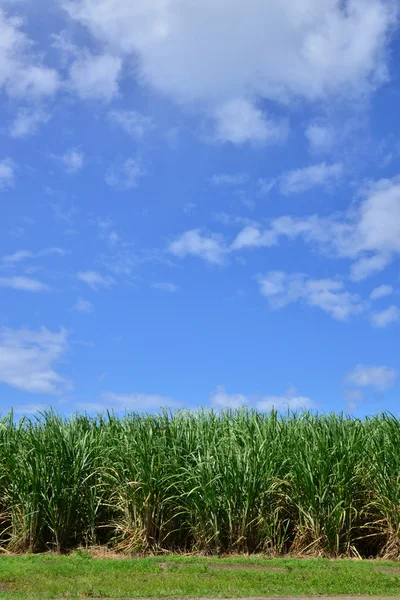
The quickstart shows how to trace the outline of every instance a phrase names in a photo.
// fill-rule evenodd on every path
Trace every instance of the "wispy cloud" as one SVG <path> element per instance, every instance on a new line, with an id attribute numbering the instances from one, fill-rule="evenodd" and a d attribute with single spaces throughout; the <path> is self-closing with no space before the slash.
<path id="1" fill-rule="evenodd" d="M 213 185 L 218 186 L 226 186 L 231 187 L 239 186 L 243 185 L 247 183 L 249 179 L 248 173 L 238 173 L 232 174 L 222 173 L 220 174 L 215 174 L 210 180 Z"/>
<path id="2" fill-rule="evenodd" d="M 18 250 L 12 254 L 3 256 L 1 260 L 2 265 L 14 265 L 20 263 L 20 262 L 34 257 L 34 255 L 31 251 L 23 250 Z"/>
<path id="3" fill-rule="evenodd" d="M 296 388 L 291 387 L 282 395 L 275 395 L 265 396 L 259 399 L 256 404 L 256 408 L 259 410 L 268 411 L 274 409 L 279 411 L 298 410 L 306 410 L 315 408 L 315 404 L 308 396 L 303 396 L 297 392 Z"/>
<path id="4" fill-rule="evenodd" d="M 315 187 L 328 187 L 338 180 L 343 173 L 343 169 L 342 165 L 338 163 L 334 164 L 319 163 L 308 167 L 293 170 L 288 172 L 281 177 L 279 181 L 279 187 L 282 194 L 287 195 L 305 192 Z"/>
<path id="5" fill-rule="evenodd" d="M 9 189 L 14 187 L 15 181 L 15 170 L 16 166 L 14 162 L 10 158 L 6 158 L 0 161 L 0 191 Z"/>
<path id="6" fill-rule="evenodd" d="M 271 220 L 266 226 L 256 223 L 248 224 L 239 232 L 231 243 L 227 243 L 224 237 L 215 233 L 204 234 L 198 229 L 186 231 L 169 246 L 169 250 L 177 256 L 184 257 L 191 254 L 210 262 L 221 263 L 228 254 L 246 249 L 277 246 L 283 239 L 293 240 L 301 239 L 306 243 L 321 250 L 326 257 L 340 258 L 351 261 L 350 278 L 355 281 L 360 281 L 384 269 L 400 254 L 400 177 L 375 182 L 359 190 L 356 200 L 348 210 L 336 213 L 327 217 L 312 215 L 303 217 L 291 216 L 281 216 Z M 232 223 L 238 220 L 230 219 Z"/>
<path id="7" fill-rule="evenodd" d="M 36 279 L 31 278 L 23 276 L 15 276 L 11 277 L 0 277 L 0 287 L 12 289 L 21 291 L 40 292 L 49 291 L 51 288 L 46 284 Z"/>
<path id="8" fill-rule="evenodd" d="M 121 191 L 128 191 L 138 186 L 140 180 L 146 173 L 146 172 L 141 160 L 137 158 L 128 158 L 117 162 L 108 169 L 105 178 L 107 185 Z"/>
<path id="9" fill-rule="evenodd" d="M 152 287 L 159 290 L 171 293 L 174 293 L 178 291 L 178 286 L 173 283 L 169 282 L 157 282 L 152 284 Z"/>
<path id="10" fill-rule="evenodd" d="M 2 64 L 0 79 L 0 87 L 7 93 L 10 98 L 36 101 L 54 95 L 60 84 L 60 80 L 57 71 L 44 65 L 40 55 L 34 53 L 32 40 L 23 32 L 23 19 L 13 16 L 8 16 L 4 10 L 0 7 L 0 38 L 2 42 L 1 52 Z"/>
<path id="11" fill-rule="evenodd" d="M 192 202 L 187 202 L 183 207 L 183 212 L 187 215 L 192 215 L 196 212 L 197 206 L 197 204 Z"/>
<path id="12" fill-rule="evenodd" d="M 237 409 L 248 405 L 251 402 L 250 397 L 242 394 L 232 394 L 227 392 L 224 386 L 218 386 L 216 390 L 210 395 L 210 400 L 212 404 L 216 407 L 224 409 L 228 408 L 231 409 Z"/>
<path id="13" fill-rule="evenodd" d="M 269 179 L 259 178 L 258 183 L 257 181 L 258 189 L 258 193 L 263 196 L 267 196 L 270 192 L 276 185 L 276 180 L 275 178 Z"/>
<path id="14" fill-rule="evenodd" d="M 34 107 L 26 108 L 19 109 L 16 116 L 12 122 L 9 129 L 10 137 L 18 139 L 28 137 L 35 134 L 40 127 L 42 125 L 46 124 L 51 119 L 51 115 L 49 112 L 45 112 L 42 108 Z"/>
<path id="15" fill-rule="evenodd" d="M 77 301 L 73 307 L 74 310 L 79 312 L 88 314 L 93 312 L 94 308 L 93 304 L 86 300 L 80 297 Z"/>
<path id="16" fill-rule="evenodd" d="M 304 132 L 308 140 L 311 151 L 317 153 L 325 153 L 330 151 L 334 146 L 336 139 L 336 134 L 333 128 L 329 125 L 318 123 L 310 123 Z"/>
<path id="17" fill-rule="evenodd" d="M 107 288 L 115 284 L 115 280 L 111 276 L 103 275 L 95 271 L 85 271 L 83 272 L 78 272 L 77 276 L 79 280 L 85 283 L 94 289 L 97 289 L 101 287 L 105 287 Z"/>
<path id="18" fill-rule="evenodd" d="M 109 102 L 115 98 L 119 92 L 119 79 L 122 67 L 122 61 L 120 57 L 108 53 L 95 55 L 84 49 L 72 63 L 69 69 L 69 85 L 72 91 L 84 100 L 97 100 Z"/>
<path id="19" fill-rule="evenodd" d="M 13 266 L 20 263 L 24 261 L 38 258 L 46 256 L 55 255 L 63 256 L 67 254 L 66 250 L 59 248 L 55 247 L 53 248 L 47 248 L 34 252 L 27 250 L 22 249 L 17 251 L 12 254 L 6 255 L 0 258 L 0 263 L 3 266 Z"/>
<path id="20" fill-rule="evenodd" d="M 121 239 L 114 227 L 114 225 L 111 220 L 106 219 L 102 219 L 98 218 L 96 222 L 95 222 L 98 228 L 99 232 L 99 237 L 106 242 L 109 247 L 113 248 L 118 245 Z"/>
<path id="21" fill-rule="evenodd" d="M 284 395 L 254 395 L 232 394 L 228 393 L 224 386 L 218 386 L 215 392 L 211 393 L 210 400 L 213 406 L 222 409 L 235 409 L 246 406 L 264 411 L 270 411 L 274 409 L 280 411 L 309 409 L 316 407 L 314 403 L 310 398 L 300 395 L 294 387 L 290 387 Z"/>
<path id="22" fill-rule="evenodd" d="M 140 140 L 150 131 L 155 127 L 152 119 L 136 111 L 130 110 L 114 110 L 109 112 L 108 116 L 111 121 L 122 128 L 127 133 L 136 140 Z"/>
<path id="23" fill-rule="evenodd" d="M 64 169 L 68 174 L 75 174 L 82 170 L 84 166 L 85 161 L 83 152 L 76 148 L 69 148 L 63 155 L 56 157 L 59 162 Z"/>
<path id="24" fill-rule="evenodd" d="M 134 393 L 121 394 L 112 392 L 104 392 L 101 397 L 100 401 L 94 402 L 80 403 L 77 405 L 81 410 L 85 410 L 91 412 L 103 412 L 107 410 L 124 411 L 149 411 L 156 410 L 160 408 L 178 408 L 182 407 L 182 403 L 170 397 L 156 394 Z"/>

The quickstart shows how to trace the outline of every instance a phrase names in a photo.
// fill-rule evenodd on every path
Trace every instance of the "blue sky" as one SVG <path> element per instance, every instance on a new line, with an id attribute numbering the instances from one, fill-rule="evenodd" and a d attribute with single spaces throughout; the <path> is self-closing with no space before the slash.
<path id="1" fill-rule="evenodd" d="M 51 406 L 60 411 L 155 410 L 162 405 L 174 408 L 203 406 L 333 410 L 361 416 L 385 409 L 398 414 L 400 292 L 399 269 L 400 239 L 399 4 L 396 0 L 201 0 L 57 0 L 49 5 L 41 0 L 0 0 L 0 50 L 1 136 L 0 167 L 1 237 L 0 268 L 0 376 L 1 408 L 30 413 Z"/>

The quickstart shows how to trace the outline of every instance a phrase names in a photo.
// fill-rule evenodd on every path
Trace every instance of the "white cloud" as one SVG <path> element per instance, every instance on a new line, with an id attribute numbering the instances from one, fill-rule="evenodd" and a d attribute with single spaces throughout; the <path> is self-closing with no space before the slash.
<path id="1" fill-rule="evenodd" d="M 70 62 L 72 58 L 78 58 L 80 54 L 80 50 L 78 46 L 73 43 L 69 34 L 67 30 L 65 29 L 56 34 L 51 34 L 49 39 L 52 39 L 51 47 L 59 51 L 61 59 L 63 66 L 67 66 Z"/>
<path id="2" fill-rule="evenodd" d="M 68 79 L 64 87 L 84 100 L 96 100 L 108 103 L 119 95 L 119 81 L 121 77 L 123 65 L 123 58 L 108 49 L 93 55 L 86 47 L 80 47 L 73 43 L 67 30 L 63 30 L 58 34 L 51 35 L 53 41 L 51 46 L 59 51 L 62 63 L 68 70 Z"/>
<path id="3" fill-rule="evenodd" d="M 370 387 L 375 390 L 380 391 L 384 391 L 393 386 L 397 378 L 397 370 L 393 368 L 385 366 L 371 366 L 363 364 L 358 364 L 356 368 L 349 373 L 346 378 L 346 382 L 348 385 L 352 385 L 356 387 Z"/>
<path id="4" fill-rule="evenodd" d="M 49 291 L 50 287 L 42 282 L 38 280 L 23 276 L 15 276 L 11 277 L 0 277 L 0 287 L 8 288 L 10 289 L 22 291 L 38 292 Z"/>
<path id="5" fill-rule="evenodd" d="M 115 280 L 110 276 L 105 276 L 95 271 L 87 271 L 83 272 L 79 272 L 77 275 L 78 279 L 82 281 L 87 284 L 94 289 L 101 287 L 109 287 L 115 284 Z"/>
<path id="6" fill-rule="evenodd" d="M 122 67 L 122 62 L 119 57 L 109 54 L 93 55 L 86 51 L 82 55 L 71 64 L 69 72 L 69 84 L 71 88 L 81 99 L 88 100 L 100 100 L 109 102 L 117 96 L 119 91 L 119 85 L 118 81 Z"/>
<path id="7" fill-rule="evenodd" d="M 286 140 L 288 136 L 288 126 L 286 121 L 269 119 L 263 112 L 247 100 L 239 98 L 230 101 L 224 104 L 217 109 L 214 114 L 215 122 L 215 140 L 219 142 L 231 142 L 232 144 L 241 145 L 245 143 L 266 144 L 280 143 Z"/>
<path id="8" fill-rule="evenodd" d="M 390 252 L 393 248 L 400 249 L 400 240 L 398 236 L 400 224 L 400 180 L 396 178 L 389 180 L 382 180 L 367 187 L 364 192 L 365 201 L 360 205 L 360 222 L 357 242 L 361 249 L 374 250 L 378 248 L 383 250 L 387 248 Z M 375 219 L 381 222 L 377 228 L 373 226 Z"/>
<path id="9" fill-rule="evenodd" d="M 140 159 L 136 158 L 130 158 L 118 162 L 108 169 L 105 178 L 106 183 L 110 186 L 122 191 L 127 191 L 138 186 L 140 179 L 144 176 L 146 172 Z"/>
<path id="10" fill-rule="evenodd" d="M 269 230 L 261 231 L 258 226 L 251 225 L 247 225 L 236 237 L 230 247 L 231 251 L 238 250 L 248 247 L 269 247 L 275 245 L 277 242 L 277 236 L 275 231 Z"/>
<path id="11" fill-rule="evenodd" d="M 73 307 L 74 310 L 80 312 L 89 314 L 89 313 L 93 312 L 94 306 L 93 308 L 93 304 L 86 300 L 80 297 L 77 301 Z"/>
<path id="12" fill-rule="evenodd" d="M 267 2 L 235 0 L 203 0 L 197 3 L 172 0 L 64 0 L 64 5 L 72 18 L 86 26 L 94 37 L 120 56 L 135 57 L 139 80 L 178 102 L 199 109 L 216 118 L 217 138 L 239 144 L 253 140 L 264 142 L 278 137 L 274 120 L 270 123 L 254 103 L 260 99 L 284 104 L 299 97 L 311 101 L 340 97 L 346 101 L 367 94 L 387 80 L 387 60 L 390 29 L 395 20 L 394 13 L 395 2 L 384 0 L 349 0 L 345 3 L 333 0 L 271 0 Z M 235 103 L 243 108 L 232 109 Z M 235 124 L 235 113 L 240 115 Z"/>
<path id="13" fill-rule="evenodd" d="M 351 260 L 350 277 L 355 281 L 359 281 L 383 269 L 392 262 L 394 258 L 400 254 L 400 178 L 378 181 L 361 190 L 356 200 L 348 210 L 326 217 L 315 215 L 303 217 L 284 216 L 271 220 L 268 226 L 264 227 L 256 223 L 243 227 L 226 251 L 231 252 L 251 248 L 269 247 L 278 244 L 282 238 L 294 239 L 301 238 L 306 242 L 321 249 L 326 255 L 336 258 L 345 258 Z"/>
<path id="14" fill-rule="evenodd" d="M 292 170 L 283 175 L 280 180 L 280 190 L 282 194 L 287 195 L 304 192 L 316 187 L 328 187 L 337 180 L 342 175 L 343 169 L 341 164 L 335 164 L 329 165 L 325 163 L 319 163 L 309 167 Z"/>
<path id="15" fill-rule="evenodd" d="M 65 152 L 62 156 L 58 157 L 58 159 L 65 170 L 69 174 L 75 174 L 79 172 L 83 168 L 84 164 L 84 154 L 76 148 L 71 148 Z"/>
<path id="16" fill-rule="evenodd" d="M 100 402 L 79 403 L 78 406 L 81 410 L 86 410 L 92 412 L 103 412 L 107 410 L 111 410 L 122 411 L 126 410 L 133 411 L 150 411 L 162 408 L 180 408 L 182 404 L 170 397 L 154 394 L 135 393 L 121 394 L 110 392 L 104 392 Z"/>
<path id="17" fill-rule="evenodd" d="M 152 287 L 159 290 L 171 293 L 174 293 L 178 291 L 178 286 L 172 283 L 168 282 L 157 282 L 152 284 Z"/>
<path id="18" fill-rule="evenodd" d="M 352 280 L 359 281 L 382 270 L 392 262 L 396 256 L 400 256 L 400 176 L 368 184 L 358 194 L 355 200 L 346 211 L 339 212 L 327 217 L 321 217 L 314 215 L 302 217 L 290 216 L 283 216 L 273 219 L 265 227 L 255 222 L 247 225 L 238 233 L 230 245 L 226 244 L 223 238 L 214 233 L 203 236 L 198 229 L 186 232 L 174 243 L 177 257 L 189 254 L 195 254 L 209 261 L 220 263 L 227 254 L 245 249 L 269 247 L 276 245 L 284 238 L 291 240 L 302 239 L 307 243 L 318 248 L 328 257 L 351 260 L 350 275 Z M 209 246 L 212 248 L 211 259 L 209 254 L 203 250 Z"/>
<path id="19" fill-rule="evenodd" d="M 63 329 L 59 332 L 53 332 L 43 327 L 37 331 L 26 329 L 14 330 L 3 327 L 0 331 L 0 382 L 25 392 L 45 394 L 58 394 L 70 388 L 69 381 L 55 371 L 54 365 L 62 358 L 67 349 L 67 332 Z"/>
<path id="20" fill-rule="evenodd" d="M 350 278 L 354 281 L 361 281 L 378 272 L 386 268 L 390 263 L 392 259 L 391 255 L 385 252 L 362 257 L 351 265 L 350 270 Z"/>
<path id="21" fill-rule="evenodd" d="M 185 232 L 169 245 L 169 251 L 176 256 L 182 258 L 190 255 L 199 257 L 213 264 L 222 264 L 224 259 L 225 250 L 221 236 L 212 234 L 210 235 L 203 235 L 199 229 L 193 229 Z"/>
<path id="22" fill-rule="evenodd" d="M 0 191 L 8 189 L 14 187 L 15 179 L 14 175 L 15 171 L 15 164 L 11 159 L 7 158 L 0 161 Z"/>
<path id="23" fill-rule="evenodd" d="M 307 277 L 303 274 L 289 274 L 279 271 L 272 271 L 266 275 L 257 277 L 263 295 L 267 298 L 271 308 L 276 309 L 282 308 L 293 302 L 303 302 L 309 306 L 319 308 L 337 320 L 346 321 L 350 316 L 363 312 L 363 307 L 358 296 L 346 291 L 342 282 L 330 279 L 323 279 L 315 280 Z"/>
<path id="24" fill-rule="evenodd" d="M 0 88 L 6 91 L 10 97 L 15 97 L 37 99 L 41 97 L 54 95 L 59 86 L 59 78 L 56 71 L 43 65 L 40 58 L 33 53 L 33 43 L 22 30 L 24 22 L 21 18 L 8 16 L 4 10 L 0 7 Z"/>
<path id="25" fill-rule="evenodd" d="M 33 257 L 34 255 L 31 251 L 23 250 L 19 250 L 10 255 L 6 255 L 2 257 L 1 262 L 5 265 L 13 265 L 22 261 Z"/>
<path id="26" fill-rule="evenodd" d="M 218 386 L 215 392 L 211 393 L 210 399 L 213 405 L 220 408 L 227 409 L 237 409 L 246 406 L 250 403 L 249 397 L 241 394 L 231 394 L 227 393 L 224 386 Z"/>
<path id="27" fill-rule="evenodd" d="M 393 287 L 390 285 L 386 285 L 386 284 L 375 288 L 371 293 L 370 295 L 370 299 L 372 300 L 376 300 L 387 296 L 393 294 Z"/>
<path id="28" fill-rule="evenodd" d="M 252 248 L 269 247 L 278 244 L 280 238 L 285 237 L 292 239 L 299 237 L 303 237 L 307 242 L 317 242 L 321 244 L 327 244 L 332 241 L 333 234 L 331 233 L 332 225 L 330 219 L 322 219 L 315 215 L 310 217 L 298 217 L 285 216 L 279 217 L 270 221 L 269 226 L 262 228 L 260 224 L 256 223 L 246 225 L 239 233 L 230 245 L 230 251 L 240 250 L 247 247 Z"/>
<path id="29" fill-rule="evenodd" d="M 21 262 L 26 260 L 39 258 L 41 257 L 55 255 L 63 256 L 68 253 L 63 249 L 56 247 L 51 248 L 47 248 L 34 252 L 27 250 L 18 250 L 12 254 L 3 256 L 0 260 L 1 266 L 12 267 Z"/>
<path id="30" fill-rule="evenodd" d="M 313 402 L 310 398 L 299 395 L 294 387 L 289 388 L 285 394 L 281 396 L 264 396 L 258 395 L 248 396 L 241 394 L 229 394 L 223 386 L 218 386 L 215 392 L 212 393 L 210 397 L 211 403 L 216 407 L 224 409 L 237 409 L 246 406 L 253 407 L 263 411 L 270 411 L 274 409 L 280 411 L 309 409 L 315 407 Z"/>
<path id="31" fill-rule="evenodd" d="M 144 135 L 154 128 L 153 120 L 150 118 L 136 111 L 130 110 L 114 110 L 109 112 L 109 116 L 110 120 L 118 125 L 131 136 L 137 140 L 143 139 Z"/>
<path id="32" fill-rule="evenodd" d="M 269 411 L 273 409 L 280 411 L 311 409 L 315 407 L 314 403 L 310 398 L 300 395 L 295 388 L 290 387 L 284 395 L 280 396 L 267 396 L 260 398 L 257 402 L 256 407 L 258 410 Z"/>
<path id="33" fill-rule="evenodd" d="M 64 256 L 69 252 L 59 247 L 49 247 L 51 248 L 46 248 L 37 252 L 34 256 L 36 257 L 49 256 L 53 255 Z"/>
<path id="34" fill-rule="evenodd" d="M 239 186 L 243 185 L 247 183 L 249 178 L 247 173 L 240 173 L 230 174 L 223 173 L 219 174 L 215 174 L 211 179 L 211 184 L 218 186 Z"/>
<path id="35" fill-rule="evenodd" d="M 330 151 L 334 145 L 336 138 L 336 134 L 333 128 L 329 126 L 315 123 L 311 123 L 305 130 L 305 134 L 308 140 L 310 147 L 310 151 L 317 153 L 325 153 Z"/>
<path id="36" fill-rule="evenodd" d="M 279 177 L 268 179 L 259 178 L 258 183 L 259 193 L 262 195 L 268 195 L 273 188 L 278 188 L 281 194 L 287 195 L 305 192 L 315 187 L 331 188 L 340 178 L 343 173 L 343 168 L 340 163 L 328 164 L 322 162 L 308 167 L 296 169 L 288 171 Z"/>
<path id="37" fill-rule="evenodd" d="M 382 328 L 386 327 L 391 324 L 400 322 L 400 311 L 398 307 L 393 305 L 388 308 L 379 312 L 373 312 L 370 317 L 371 321 L 374 326 L 378 328 Z"/>
<path id="38" fill-rule="evenodd" d="M 50 114 L 37 107 L 34 108 L 23 108 L 18 110 L 17 115 L 10 125 L 9 133 L 11 137 L 16 139 L 28 137 L 36 133 L 40 126 L 47 123 L 51 118 Z"/>
<path id="39" fill-rule="evenodd" d="M 400 253 L 400 181 L 397 177 L 390 180 L 382 180 L 367 187 L 363 193 L 363 200 L 360 204 L 356 215 L 357 219 L 354 225 L 354 231 L 351 232 L 352 236 L 346 241 L 345 239 L 339 240 L 340 245 L 339 249 L 351 256 L 360 256 L 359 260 L 353 265 L 352 272 L 353 279 L 360 280 L 386 267 L 393 259 L 394 255 Z"/>

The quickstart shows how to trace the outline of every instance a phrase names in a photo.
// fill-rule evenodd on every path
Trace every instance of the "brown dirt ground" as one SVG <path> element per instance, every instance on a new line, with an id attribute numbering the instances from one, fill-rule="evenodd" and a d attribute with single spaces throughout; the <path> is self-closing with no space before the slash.
<path id="1" fill-rule="evenodd" d="M 276 572 L 286 572 L 289 570 L 285 567 L 281 567 L 265 565 L 259 565 L 239 563 L 235 564 L 223 563 L 209 563 L 204 563 L 209 569 L 218 570 L 243 570 L 247 571 L 254 570 L 262 570 Z M 174 568 L 178 567 L 183 568 L 188 565 L 177 563 L 158 562 L 158 563 L 162 570 L 166 571 L 170 568 Z M 190 565 L 193 566 L 193 563 Z"/>
<path id="2" fill-rule="evenodd" d="M 383 566 L 381 567 L 377 566 L 379 567 L 374 567 L 374 569 L 376 572 L 380 572 L 386 574 L 397 576 L 400 576 L 400 567 L 387 567 Z"/>

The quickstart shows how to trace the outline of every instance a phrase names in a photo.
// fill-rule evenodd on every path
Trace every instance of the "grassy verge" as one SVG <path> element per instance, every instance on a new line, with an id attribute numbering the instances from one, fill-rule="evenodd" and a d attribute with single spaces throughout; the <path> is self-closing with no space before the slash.
<path id="1" fill-rule="evenodd" d="M 11 599 L 112 598 L 163 597 L 221 597 L 321 595 L 357 595 L 398 596 L 400 589 L 400 568 L 398 563 L 388 562 L 315 559 L 302 560 L 298 559 L 232 558 L 226 559 L 185 557 L 129 559 L 95 559 L 88 556 L 27 555 L 19 556 L 0 557 L 0 598 Z"/>

